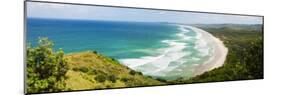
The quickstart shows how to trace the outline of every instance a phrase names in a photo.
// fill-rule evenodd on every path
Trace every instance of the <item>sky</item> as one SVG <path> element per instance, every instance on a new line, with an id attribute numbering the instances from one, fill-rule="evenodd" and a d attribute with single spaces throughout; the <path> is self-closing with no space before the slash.
<path id="1" fill-rule="evenodd" d="M 198 24 L 224 24 L 228 23 L 237 24 L 262 24 L 262 17 L 246 16 L 236 15 L 214 14 L 205 13 L 185 12 L 173 11 L 153 10 L 141 9 L 123 8 L 113 7 L 91 6 L 80 5 L 62 4 L 48 3 L 32 2 L 27 2 L 27 7 L 26 5 L 27 13 L 27 17 L 30 18 L 44 18 L 67 19 L 71 19 L 94 20 L 99 20 L 122 21 L 126 21 L 149 22 L 166 22 L 175 23 Z"/>

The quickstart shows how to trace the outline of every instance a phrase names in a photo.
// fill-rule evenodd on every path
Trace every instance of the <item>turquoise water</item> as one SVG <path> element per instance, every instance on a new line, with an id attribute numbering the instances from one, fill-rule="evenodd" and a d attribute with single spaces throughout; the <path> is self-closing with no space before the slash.
<path id="1" fill-rule="evenodd" d="M 181 77 L 191 77 L 195 67 L 207 60 L 210 57 L 208 45 L 204 51 L 199 51 L 197 40 L 200 39 L 197 32 L 195 32 L 185 26 L 172 24 L 152 22 L 124 22 L 102 21 L 71 20 L 47 19 L 29 18 L 27 20 L 27 43 L 30 43 L 35 46 L 39 37 L 47 37 L 54 42 L 56 50 L 62 48 L 67 53 L 71 53 L 91 50 L 95 50 L 104 55 L 115 58 L 125 65 L 135 70 L 143 72 L 143 74 L 166 79 L 175 79 Z"/>

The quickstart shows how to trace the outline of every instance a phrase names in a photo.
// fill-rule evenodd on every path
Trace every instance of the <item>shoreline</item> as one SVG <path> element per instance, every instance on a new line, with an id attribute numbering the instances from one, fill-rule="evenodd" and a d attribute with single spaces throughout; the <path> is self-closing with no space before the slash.
<path id="1" fill-rule="evenodd" d="M 193 76 L 191 77 L 194 77 L 198 75 L 200 75 L 208 71 L 210 71 L 216 68 L 223 66 L 224 62 L 225 62 L 228 51 L 227 47 L 225 47 L 222 41 L 215 37 L 211 34 L 208 32 L 203 30 L 196 27 L 190 26 L 186 26 L 188 27 L 193 30 L 193 31 L 198 32 L 202 35 L 202 39 L 206 41 L 210 41 L 208 42 L 213 45 L 213 54 L 210 58 L 210 59 L 196 67 L 193 73 Z"/>
<path id="2" fill-rule="evenodd" d="M 212 55 L 208 60 L 203 63 L 200 64 L 193 69 L 195 69 L 190 77 L 195 77 L 195 76 L 203 74 L 205 72 L 210 71 L 216 68 L 223 66 L 225 59 L 226 61 L 226 55 L 227 57 L 228 50 L 224 45 L 222 41 L 215 37 L 211 34 L 208 32 L 203 30 L 196 27 L 191 26 L 187 25 L 182 25 L 185 27 L 187 27 L 195 32 L 201 33 L 200 34 L 201 38 L 201 40 L 206 41 L 212 45 L 213 51 Z M 69 55 L 76 54 L 81 52 L 75 52 L 73 53 L 66 54 Z M 119 63 L 121 64 L 130 67 L 132 70 L 133 68 L 127 65 L 126 65 L 122 62 Z M 181 25 L 183 24 L 178 24 Z M 91 51 L 90 49 L 89 51 Z"/>

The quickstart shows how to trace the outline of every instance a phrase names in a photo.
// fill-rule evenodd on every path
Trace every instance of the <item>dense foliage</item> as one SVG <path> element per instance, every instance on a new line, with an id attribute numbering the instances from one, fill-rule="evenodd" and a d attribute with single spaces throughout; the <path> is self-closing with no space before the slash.
<path id="1" fill-rule="evenodd" d="M 260 29 L 250 29 L 245 26 L 242 28 L 237 29 L 230 26 L 220 27 L 199 27 L 209 32 L 215 36 L 221 39 L 229 50 L 225 63 L 222 67 L 217 68 L 213 70 L 187 80 L 185 79 L 179 79 L 171 83 L 186 83 L 205 82 L 226 81 L 235 80 L 256 79 L 262 79 L 263 77 L 263 47 L 262 30 Z"/>
<path id="2" fill-rule="evenodd" d="M 65 75 L 68 69 L 68 67 L 65 59 L 64 58 L 64 51 L 60 50 L 56 52 L 52 49 L 53 45 L 53 43 L 46 38 L 39 38 L 38 46 L 34 47 L 30 46 L 32 45 L 28 45 L 27 50 L 27 92 L 30 93 L 50 92 L 53 92 L 66 90 L 64 80 L 66 79 Z"/>

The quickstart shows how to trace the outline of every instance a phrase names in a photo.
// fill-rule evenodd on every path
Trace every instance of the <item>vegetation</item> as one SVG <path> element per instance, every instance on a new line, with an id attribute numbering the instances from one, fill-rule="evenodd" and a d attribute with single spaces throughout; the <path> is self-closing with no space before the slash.
<path id="1" fill-rule="evenodd" d="M 141 72 L 135 71 L 119 63 L 116 59 L 107 57 L 100 54 L 96 51 L 89 51 L 65 55 L 61 49 L 55 52 L 52 48 L 54 44 L 46 38 L 40 38 L 37 46 L 35 48 L 28 44 L 27 51 L 27 89 L 28 93 L 54 92 L 61 91 L 76 90 L 99 89 L 109 88 L 132 87 L 140 86 L 163 85 L 167 84 L 190 83 L 206 82 L 225 81 L 235 80 L 254 79 L 259 79 L 263 78 L 263 47 L 262 28 L 256 28 L 262 26 L 256 25 L 244 25 L 242 28 L 242 25 L 194 25 L 209 32 L 223 41 L 229 51 L 224 65 L 220 67 L 189 79 L 183 78 L 178 78 L 180 79 L 170 81 L 159 78 L 155 79 L 149 76 L 144 76 Z"/>
<path id="2" fill-rule="evenodd" d="M 46 38 L 40 38 L 37 46 L 32 48 L 30 44 L 27 48 L 27 85 L 28 83 L 27 90 L 28 93 L 56 92 L 61 91 L 75 90 L 98 89 L 110 88 L 131 87 L 149 85 L 160 85 L 165 84 L 152 78 L 143 76 L 142 73 L 132 70 L 125 66 L 121 64 L 115 59 L 103 56 L 96 51 L 90 51 L 77 53 L 66 55 L 60 50 L 56 52 L 52 48 L 54 44 Z"/>
<path id="3" fill-rule="evenodd" d="M 31 47 L 31 45 L 28 45 L 27 50 L 27 92 L 30 93 L 49 92 L 54 92 L 66 90 L 68 89 L 65 86 L 64 80 L 66 79 L 65 75 L 68 69 L 67 62 L 66 64 L 66 60 L 64 57 L 64 51 L 60 50 L 56 52 L 52 49 L 53 45 L 53 43 L 47 40 L 49 39 L 45 38 L 40 38 L 38 44 L 39 45 L 35 47 Z"/>
<path id="4" fill-rule="evenodd" d="M 105 82 L 107 77 L 105 75 L 101 74 L 100 74 L 96 76 L 95 79 L 96 81 L 101 82 Z"/>
<path id="5" fill-rule="evenodd" d="M 219 25 L 209 26 L 211 25 L 207 26 L 196 26 L 211 33 L 215 36 L 221 39 L 229 50 L 225 63 L 222 67 L 217 68 L 213 70 L 189 79 L 184 79 L 182 78 L 175 81 L 170 82 L 173 83 L 187 83 L 208 82 L 225 81 L 236 80 L 257 79 L 262 79 L 263 77 L 263 46 L 262 31 L 260 27 L 260 29 L 254 28 L 247 28 L 247 25 L 245 25 L 241 28 L 232 27 L 231 25 L 227 26 L 228 25 L 224 25 L 224 27 L 216 27 Z M 249 27 L 254 27 L 251 25 L 249 25 Z"/>
<path id="6" fill-rule="evenodd" d="M 70 69 L 68 71 L 66 75 L 68 79 L 64 81 L 66 82 L 66 86 L 72 90 L 76 90 L 95 89 L 113 88 L 128 87 L 132 87 L 141 86 L 148 85 L 146 86 L 153 85 L 162 85 L 166 83 L 164 83 L 149 77 L 143 76 L 142 73 L 133 70 L 121 64 L 116 60 L 112 58 L 106 57 L 102 55 L 95 51 L 87 51 L 85 52 L 75 53 L 67 55 L 66 57 L 68 61 L 68 65 Z"/>
<path id="7" fill-rule="evenodd" d="M 112 83 L 116 83 L 117 79 L 118 78 L 114 75 L 110 75 L 108 80 L 112 82 Z"/>

